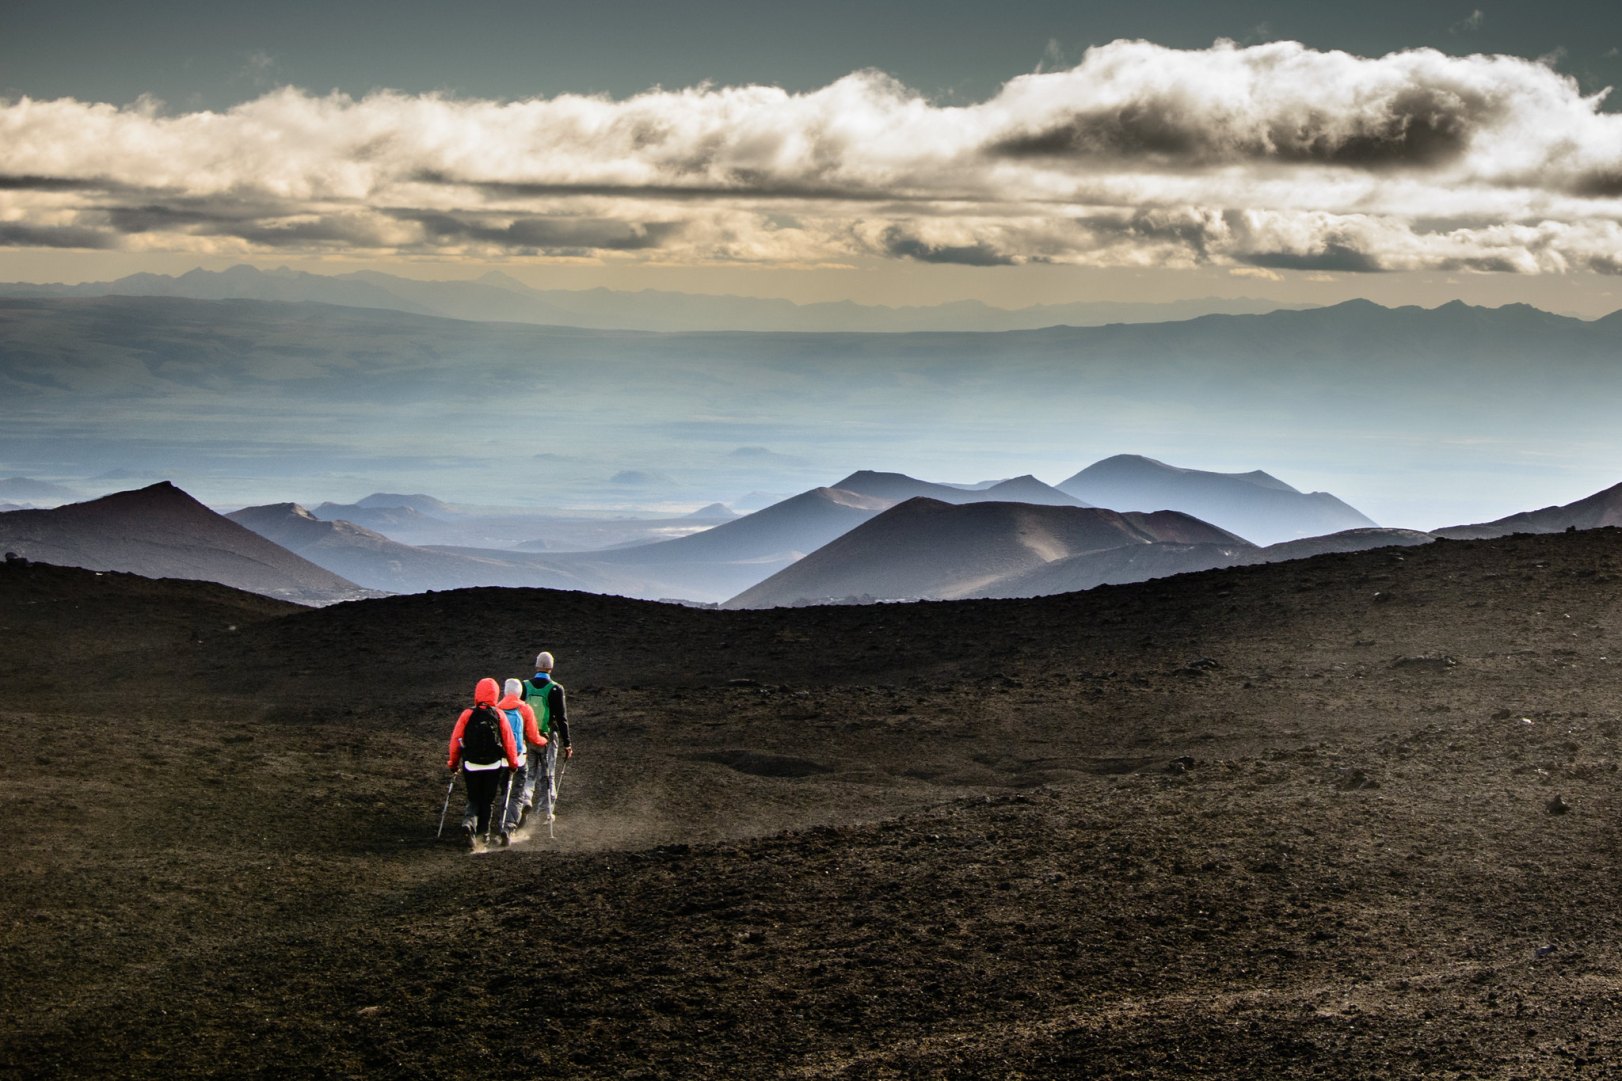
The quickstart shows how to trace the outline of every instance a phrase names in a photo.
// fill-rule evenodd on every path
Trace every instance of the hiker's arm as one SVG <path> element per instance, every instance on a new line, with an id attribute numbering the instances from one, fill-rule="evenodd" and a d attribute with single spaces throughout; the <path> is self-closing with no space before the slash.
<path id="1" fill-rule="evenodd" d="M 450 738 L 447 769 L 456 770 L 460 760 L 461 741 L 466 724 L 471 712 L 470 710 L 464 710 L 457 720 Z"/>
<path id="2" fill-rule="evenodd" d="M 566 700 L 564 689 L 561 685 L 553 683 L 549 701 L 549 723 L 560 742 L 560 746 L 567 754 L 572 755 L 572 746 L 568 724 Z"/>

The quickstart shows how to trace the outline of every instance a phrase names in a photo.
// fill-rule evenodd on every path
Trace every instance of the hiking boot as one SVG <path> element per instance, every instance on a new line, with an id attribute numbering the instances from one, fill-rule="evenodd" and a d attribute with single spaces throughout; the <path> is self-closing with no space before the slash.
<path id="1" fill-rule="evenodd" d="M 497 837 L 497 842 L 500 847 L 508 847 L 511 842 L 509 833 L 506 831 L 500 831 Z"/>
<path id="2" fill-rule="evenodd" d="M 465 847 L 471 850 L 476 849 L 477 845 L 477 835 L 473 826 L 464 824 L 462 828 L 463 832 Z"/>

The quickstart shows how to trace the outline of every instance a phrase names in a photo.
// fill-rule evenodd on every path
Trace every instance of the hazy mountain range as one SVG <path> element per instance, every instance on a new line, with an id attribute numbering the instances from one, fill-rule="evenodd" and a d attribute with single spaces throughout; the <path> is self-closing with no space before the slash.
<path id="1" fill-rule="evenodd" d="M 752 490 L 794 493 L 827 484 L 827 474 L 908 457 L 907 474 L 1069 477 L 1076 461 L 1130 446 L 1170 461 L 1289 461 L 1292 476 L 1312 477 L 1381 525 L 1429 527 L 1491 518 L 1610 484 L 1615 401 L 1622 390 L 1622 315 L 1586 322 L 1519 306 L 1385 309 L 1367 302 L 1254 316 L 1208 316 L 1184 322 L 978 334 L 645 333 L 470 322 L 375 309 L 247 300 L 108 297 L 0 299 L 0 456 L 8 473 L 62 484 L 123 469 L 145 480 L 169 478 L 210 504 L 280 503 L 303 491 L 311 506 L 348 492 L 432 490 L 459 503 L 564 508 L 699 506 Z"/>
<path id="2" fill-rule="evenodd" d="M 1094 508 L 1076 497 L 1028 476 L 967 487 L 929 482 L 892 472 L 864 470 L 749 514 L 670 540 L 570 552 L 555 544 L 535 553 L 486 548 L 457 529 L 487 530 L 486 520 L 460 518 L 450 506 L 427 497 L 373 495 L 347 511 L 361 512 L 377 531 L 338 518 L 347 508 L 324 506 L 313 513 L 290 503 L 233 512 L 232 519 L 365 587 L 403 592 L 467 585 L 543 584 L 644 597 L 720 601 L 749 590 L 771 574 L 787 574 L 790 583 L 808 581 L 811 572 L 786 570 L 810 553 L 818 552 L 828 566 L 825 546 L 865 522 L 913 499 L 943 505 L 995 505 L 1080 512 Z M 1178 468 L 1137 456 L 1119 456 L 1095 466 L 1125 485 L 1135 473 L 1150 487 L 1169 475 L 1178 479 L 1161 500 L 1140 496 L 1159 510 L 1183 511 L 1195 503 L 1217 519 L 1247 519 L 1259 500 L 1273 515 L 1268 525 L 1293 538 L 1318 528 L 1345 529 L 1367 525 L 1367 518 L 1324 493 L 1305 496 L 1259 472 L 1236 484 L 1230 476 Z M 1249 540 L 1200 521 L 1196 530 L 1173 535 L 1163 523 L 1155 533 L 1103 510 L 1117 524 L 1104 531 L 1112 543 L 1067 541 L 1027 551 L 1019 570 L 1081 551 L 1119 545 L 1121 528 L 1140 540 L 1249 545 Z M 1007 577 L 1013 566 L 992 551 L 1001 541 L 981 533 L 957 555 L 968 579 L 987 583 Z M 937 581 L 945 556 L 932 548 L 926 555 L 903 545 L 893 554 L 915 562 L 931 585 L 916 595 L 946 595 L 960 590 Z M 383 534 L 428 533 L 425 522 L 437 523 L 437 534 L 450 540 L 417 550 L 396 544 Z M 876 588 L 812 592 L 810 597 L 875 593 Z M 1136 580 L 1153 570 L 1145 563 L 1122 580 Z M 891 596 L 907 588 L 892 584 L 874 595 Z M 1074 534 L 1074 525 L 1056 527 L 1060 534 Z"/>
<path id="3" fill-rule="evenodd" d="M 219 272 L 197 269 L 178 276 L 141 273 L 110 281 L 75 284 L 0 283 L 0 295 L 19 297 L 75 297 L 132 296 L 315 302 L 479 321 L 500 321 L 616 330 L 817 332 L 1000 331 L 1063 325 L 1086 326 L 1185 319 L 1213 313 L 1253 314 L 1301 306 L 1251 298 L 1208 298 L 1159 302 L 1080 302 L 1005 309 L 970 300 L 935 305 L 891 307 L 845 301 L 802 304 L 780 299 L 646 290 L 641 291 L 536 289 L 495 270 L 475 280 L 422 281 L 370 271 L 328 276 L 282 268 L 268 271 L 239 264 Z"/>
<path id="4" fill-rule="evenodd" d="M 353 598 L 369 591 L 410 592 L 478 585 L 556 587 L 647 598 L 718 602 L 740 607 L 859 601 L 1035 596 L 1213 568 L 1432 541 L 1439 536 L 1472 538 L 1609 525 L 1622 520 L 1622 484 L 1573 503 L 1489 523 L 1426 532 L 1364 526 L 1262 547 L 1184 511 L 1126 512 L 1062 502 L 1015 502 L 986 497 L 1001 487 L 1034 488 L 1027 478 L 971 490 L 919 481 L 899 474 L 861 471 L 830 487 L 820 488 L 687 536 L 649 544 L 571 552 L 530 552 L 447 545 L 409 546 L 353 522 L 324 520 L 295 503 L 246 508 L 223 518 L 167 482 L 62 508 L 0 512 L 0 546 L 25 558 L 95 569 L 208 580 L 312 605 Z M 1201 473 L 1127 456 L 1109 467 L 1176 472 L 1191 498 L 1204 498 Z M 1228 485 L 1232 475 L 1216 474 L 1202 481 L 1213 489 L 1282 491 L 1275 481 Z M 410 499 L 416 506 L 372 510 L 446 509 L 447 505 L 381 494 L 368 500 Z M 1307 510 L 1318 512 L 1328 503 L 1303 496 Z"/>

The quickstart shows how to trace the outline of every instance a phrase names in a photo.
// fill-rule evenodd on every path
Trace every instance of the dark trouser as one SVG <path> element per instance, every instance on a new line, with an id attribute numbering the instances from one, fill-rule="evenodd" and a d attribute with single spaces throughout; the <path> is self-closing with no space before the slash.
<path id="1" fill-rule="evenodd" d="M 482 835 L 487 831 L 491 817 L 492 805 L 498 794 L 506 771 L 502 769 L 470 770 L 464 768 L 463 777 L 469 804 L 476 818 L 475 832 Z"/>
<path id="2" fill-rule="evenodd" d="M 501 817 L 499 828 L 510 833 L 517 830 L 522 813 L 522 801 L 527 767 L 526 763 L 513 772 L 507 784 L 507 796 L 504 813 Z"/>

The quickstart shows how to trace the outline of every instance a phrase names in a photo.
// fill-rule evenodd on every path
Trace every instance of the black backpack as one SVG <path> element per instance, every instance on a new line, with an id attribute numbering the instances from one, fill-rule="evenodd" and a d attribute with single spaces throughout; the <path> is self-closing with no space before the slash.
<path id="1" fill-rule="evenodd" d="M 474 706 L 464 728 L 461 742 L 463 762 L 483 764 L 504 760 L 505 754 L 499 726 L 506 723 L 495 710 L 487 706 Z"/>

